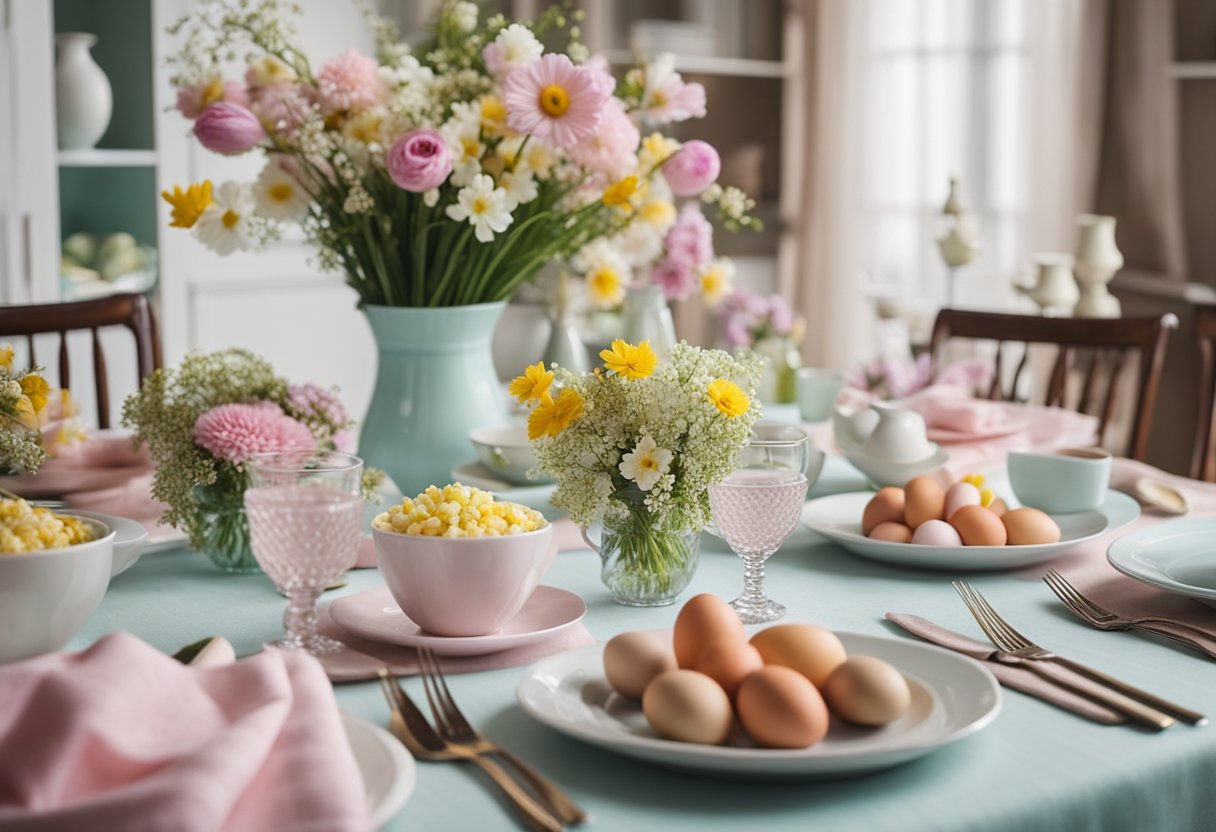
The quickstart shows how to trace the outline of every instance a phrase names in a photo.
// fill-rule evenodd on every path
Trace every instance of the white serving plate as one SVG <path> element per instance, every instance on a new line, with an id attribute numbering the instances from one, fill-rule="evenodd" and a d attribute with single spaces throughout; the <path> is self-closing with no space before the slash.
<path id="1" fill-rule="evenodd" d="M 369 814 L 374 828 L 378 829 L 386 825 L 403 807 L 416 785 L 416 762 L 401 743 L 383 729 L 353 714 L 342 712 L 342 721 L 364 784 Z"/>
<path id="2" fill-rule="evenodd" d="M 1169 593 L 1196 599 L 1209 606 L 1216 606 L 1216 518 L 1190 518 L 1166 522 L 1135 531 L 1114 541 L 1108 549 L 1107 558 L 1113 567 L 1129 577 Z"/>
<path id="3" fill-rule="evenodd" d="M 937 647 L 906 639 L 837 632 L 848 653 L 871 655 L 891 663 L 908 677 L 913 694 L 911 711 L 892 724 L 876 729 L 851 726 L 833 719 L 826 739 L 808 749 L 759 749 L 740 736 L 735 745 L 711 746 L 663 740 L 647 724 L 639 703 L 618 697 L 607 684 L 602 667 L 603 644 L 577 649 L 546 658 L 532 667 L 515 689 L 519 704 L 533 718 L 573 738 L 663 767 L 737 780 L 772 781 L 830 779 L 875 772 L 921 757 L 979 731 L 997 717 L 1001 702 L 999 686 L 993 675 L 976 661 Z"/>
<path id="4" fill-rule="evenodd" d="M 873 496 L 873 492 L 855 492 L 828 496 L 810 501 L 803 509 L 802 524 L 855 554 L 872 559 L 907 567 L 980 572 L 1014 569 L 1044 562 L 1074 546 L 1131 523 L 1139 516 L 1139 503 L 1133 498 L 1112 488 L 1098 510 L 1073 514 L 1052 515 L 1061 529 L 1061 539 L 1058 543 L 1014 546 L 936 546 L 907 544 L 869 539 L 861 533 L 861 519 L 865 506 Z"/>

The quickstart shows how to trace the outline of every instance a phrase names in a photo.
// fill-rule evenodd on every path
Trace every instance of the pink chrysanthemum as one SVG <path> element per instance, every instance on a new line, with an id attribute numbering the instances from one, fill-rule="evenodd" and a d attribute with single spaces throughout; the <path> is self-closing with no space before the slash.
<path id="1" fill-rule="evenodd" d="M 692 272 L 702 269 L 709 264 L 713 257 L 712 226 L 695 203 L 688 203 L 681 211 L 677 220 L 668 233 L 665 242 L 667 258 Z"/>
<path id="2" fill-rule="evenodd" d="M 333 58 L 323 64 L 316 77 L 321 106 L 326 113 L 340 112 L 367 109 L 381 103 L 386 98 L 386 90 L 379 77 L 377 61 L 360 54 L 357 50 L 349 49 L 344 53 Z"/>
<path id="3" fill-rule="evenodd" d="M 290 138 L 294 135 L 312 108 L 315 91 L 306 85 L 291 83 L 281 83 L 255 88 L 252 92 L 250 108 L 262 123 L 267 132 Z"/>
<path id="4" fill-rule="evenodd" d="M 549 53 L 539 60 L 510 72 L 503 83 L 508 126 L 519 133 L 530 134 L 567 150 L 593 134 L 600 125 L 602 113 L 611 93 L 589 70 L 575 66 L 566 55 Z"/>
<path id="5" fill-rule="evenodd" d="M 316 441 L 307 426 L 289 417 L 276 405 L 268 403 L 252 404 L 229 404 L 217 406 L 201 415 L 196 422 L 192 432 L 194 440 L 203 448 L 219 459 L 238 465 L 244 464 L 256 454 L 269 452 L 312 453 L 316 451 Z"/>
<path id="6" fill-rule="evenodd" d="M 640 132 L 626 112 L 623 103 L 618 99 L 610 97 L 602 112 L 600 127 L 591 135 L 568 150 L 571 158 L 578 164 L 604 174 L 611 181 L 619 180 L 633 171 L 637 165 L 636 151 L 640 140 Z"/>
<path id="7" fill-rule="evenodd" d="M 650 282 L 662 288 L 665 297 L 669 300 L 682 300 L 688 296 L 696 284 L 696 274 L 687 264 L 668 258 L 653 267 L 650 274 Z"/>

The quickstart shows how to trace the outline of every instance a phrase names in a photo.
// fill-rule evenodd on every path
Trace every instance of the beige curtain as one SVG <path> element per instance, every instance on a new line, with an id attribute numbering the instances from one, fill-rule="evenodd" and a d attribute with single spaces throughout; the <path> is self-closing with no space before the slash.
<path id="1" fill-rule="evenodd" d="M 789 0 L 794 22 L 786 28 L 786 54 L 800 59 L 795 79 L 787 83 L 783 140 L 788 173 L 783 183 L 781 210 L 785 226 L 781 246 L 780 290 L 807 320 L 807 335 L 803 347 L 804 359 L 813 366 L 848 367 L 869 359 L 874 349 L 874 314 L 864 292 L 861 234 L 865 184 L 862 168 L 866 26 L 866 3 L 853 0 Z"/>
<path id="2" fill-rule="evenodd" d="M 1095 209 L 1118 217 L 1118 244 L 1125 257 L 1125 268 L 1165 275 L 1174 279 L 1186 279 L 1187 268 L 1182 206 L 1178 135 L 1178 89 L 1169 72 L 1174 46 L 1174 3 L 1137 0 L 1110 0 L 1103 140 Z"/>

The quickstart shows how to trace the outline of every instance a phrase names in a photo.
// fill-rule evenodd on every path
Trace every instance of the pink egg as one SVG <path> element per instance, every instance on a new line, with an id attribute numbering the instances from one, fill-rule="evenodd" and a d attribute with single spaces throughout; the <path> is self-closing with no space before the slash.
<path id="1" fill-rule="evenodd" d="M 962 540 L 958 532 L 947 522 L 940 520 L 929 520 L 919 525 L 913 534 L 911 542 L 918 545 L 951 546 L 962 546 Z"/>
<path id="2" fill-rule="evenodd" d="M 981 505 L 981 494 L 975 486 L 965 482 L 959 482 L 948 489 L 945 494 L 944 505 L 944 517 L 948 522 L 957 509 L 967 505 Z"/>

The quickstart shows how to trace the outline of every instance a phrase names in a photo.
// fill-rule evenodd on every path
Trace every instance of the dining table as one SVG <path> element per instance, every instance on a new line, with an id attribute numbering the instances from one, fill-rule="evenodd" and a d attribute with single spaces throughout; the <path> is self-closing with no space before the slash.
<path id="1" fill-rule="evenodd" d="M 988 727 L 915 761 L 865 776 L 802 782 L 759 782 L 725 773 L 712 777 L 666 769 L 565 736 L 530 717 L 516 702 L 516 688 L 528 668 L 518 667 L 447 676 L 452 695 L 471 722 L 498 743 L 514 751 L 569 793 L 590 815 L 584 828 L 610 830 L 956 830 L 1062 830 L 1196 830 L 1213 828 L 1216 806 L 1216 728 L 1179 724 L 1159 733 L 1126 725 L 1101 725 L 1021 693 L 1002 688 L 999 714 Z M 1007 572 L 969 573 L 908 568 L 861 558 L 801 527 L 767 563 L 767 594 L 789 608 L 784 620 L 810 623 L 834 630 L 895 639 L 913 639 L 884 618 L 888 612 L 914 614 L 982 641 L 982 634 L 950 583 L 965 578 L 1013 625 L 1053 651 L 1216 717 L 1216 661 L 1151 635 L 1093 630 L 1071 616 L 1040 578 L 1049 564 Z M 146 553 L 130 570 L 114 579 L 98 610 L 67 649 L 81 649 L 111 631 L 126 630 L 169 654 L 208 635 L 225 636 L 240 656 L 255 653 L 282 633 L 283 599 L 265 576 L 224 574 L 198 553 L 183 546 Z M 386 830 L 489 830 L 521 828 L 512 812 L 488 788 L 480 773 L 469 765 L 419 761 L 415 791 Z M 584 625 L 600 643 L 625 630 L 669 630 L 679 606 L 635 608 L 617 604 L 599 579 L 599 558 L 587 547 L 561 551 L 542 582 L 577 593 L 588 605 Z M 742 563 L 719 538 L 704 534 L 699 567 L 683 598 L 706 592 L 730 599 L 742 588 Z M 386 727 L 390 712 L 375 680 L 335 684 L 340 709 Z M 867 489 L 866 479 L 831 449 L 808 498 Z M 325 593 L 322 602 L 382 585 L 378 569 L 349 572 L 344 586 Z M 498 495 L 549 511 L 550 487 L 528 486 Z M 426 701 L 420 678 L 402 681 L 415 701 Z M 1136 527 L 1169 519 L 1145 514 Z M 1123 532 L 1106 534 L 1101 550 Z"/>

